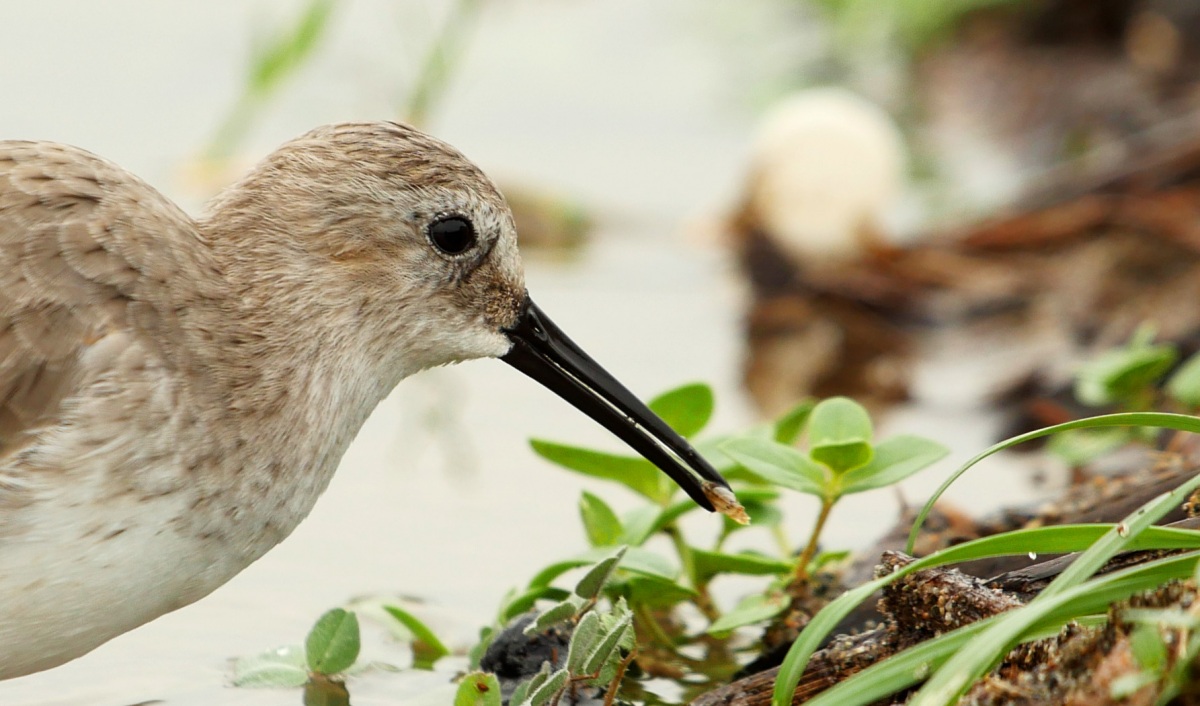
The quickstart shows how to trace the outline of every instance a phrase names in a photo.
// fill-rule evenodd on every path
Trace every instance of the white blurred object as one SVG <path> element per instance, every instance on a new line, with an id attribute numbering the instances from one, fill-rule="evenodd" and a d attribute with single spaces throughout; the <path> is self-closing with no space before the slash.
<path id="1" fill-rule="evenodd" d="M 900 130 L 885 110 L 855 94 L 840 88 L 809 89 L 783 100 L 766 117 L 754 144 L 749 202 L 767 236 L 795 259 L 838 258 L 855 255 L 867 239 L 881 237 L 888 211 L 896 208 L 904 188 L 908 156 Z"/>

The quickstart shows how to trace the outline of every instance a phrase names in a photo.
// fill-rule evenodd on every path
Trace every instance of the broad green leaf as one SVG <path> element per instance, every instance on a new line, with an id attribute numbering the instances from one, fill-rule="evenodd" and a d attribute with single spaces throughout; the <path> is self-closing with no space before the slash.
<path id="1" fill-rule="evenodd" d="M 454 702 L 454 706 L 501 706 L 502 702 L 501 689 L 496 676 L 490 672 L 474 671 L 465 675 L 459 683 Z"/>
<path id="2" fill-rule="evenodd" d="M 572 595 L 569 591 L 557 587 L 545 585 L 536 585 L 510 599 L 504 606 L 499 617 L 500 623 L 506 623 L 514 617 L 530 610 L 538 600 L 547 600 L 562 601 Z"/>
<path id="3" fill-rule="evenodd" d="M 534 635 L 545 630 L 553 625 L 573 618 L 586 604 L 586 600 L 575 595 L 571 595 L 540 614 L 523 631 L 525 635 Z"/>
<path id="4" fill-rule="evenodd" d="M 576 595 L 586 599 L 593 599 L 598 596 L 626 553 L 629 548 L 622 546 L 614 552 L 600 560 L 590 569 L 577 584 L 575 590 Z"/>
<path id="5" fill-rule="evenodd" d="M 948 454 L 948 449 L 938 443 L 916 436 L 902 435 L 887 440 L 875 446 L 874 455 L 869 463 L 846 473 L 840 478 L 842 494 L 849 494 L 892 485 L 939 461 Z"/>
<path id="6" fill-rule="evenodd" d="M 628 599 L 631 604 L 653 608 L 668 608 L 683 602 L 695 599 L 698 595 L 694 590 L 669 579 L 650 575 L 639 575 L 630 577 L 622 582 L 618 588 Z"/>
<path id="7" fill-rule="evenodd" d="M 298 646 L 287 646 L 268 651 L 254 656 L 239 658 L 234 665 L 233 685 L 240 687 L 300 687 L 309 679 L 305 659 L 305 651 Z"/>
<path id="8" fill-rule="evenodd" d="M 531 689 L 527 701 L 532 706 L 545 706 L 552 703 L 555 696 L 566 686 L 569 674 L 565 668 L 551 674 L 540 686 L 535 689 Z"/>
<path id="9" fill-rule="evenodd" d="M 620 521 L 611 508 L 603 500 L 591 493 L 584 491 L 581 497 L 579 506 L 582 521 L 590 543 L 593 547 L 610 546 L 618 544 L 623 532 L 623 528 Z"/>
<path id="10" fill-rule="evenodd" d="M 514 693 L 514 697 L 510 700 L 510 704 L 524 704 L 529 702 L 527 696 L 519 700 L 515 696 L 520 687 L 525 687 L 525 694 L 531 694 L 545 684 L 551 675 L 551 667 L 549 661 L 544 661 L 536 674 L 528 680 L 519 685 L 517 690 Z"/>
<path id="11" fill-rule="evenodd" d="M 770 439 L 770 428 L 766 425 L 762 425 L 760 434 L 753 428 L 738 434 L 725 434 L 710 436 L 706 436 L 702 439 L 692 441 L 693 445 L 702 457 L 709 461 L 712 466 L 724 477 L 728 480 L 737 480 L 736 476 L 741 468 L 739 464 L 726 456 L 721 451 L 721 446 L 731 439 L 745 436 Z M 734 474 L 734 478 L 729 477 L 730 472 Z"/>
<path id="12" fill-rule="evenodd" d="M 778 592 L 774 593 L 751 595 L 742 600 L 736 608 L 726 613 L 713 622 L 706 631 L 709 634 L 718 635 L 729 632 L 736 628 L 770 619 L 781 613 L 788 607 L 790 600 L 785 594 Z"/>
<path id="13" fill-rule="evenodd" d="M 661 527 L 658 520 L 665 510 L 655 505 L 643 505 L 625 514 L 622 519 L 623 533 L 618 543 L 636 547 L 640 546 Z M 689 505 L 696 506 L 690 499 L 681 503 L 674 503 L 675 506 Z"/>
<path id="14" fill-rule="evenodd" d="M 1171 377 L 1166 386 L 1167 392 L 1173 399 L 1190 408 L 1200 407 L 1200 353 L 1196 353 L 1184 362 L 1180 367 Z"/>
<path id="15" fill-rule="evenodd" d="M 608 660 L 615 655 L 619 654 L 618 650 L 620 643 L 632 621 L 632 615 L 626 615 L 615 625 L 609 626 L 595 643 L 584 663 L 582 674 L 593 674 L 598 673 Z"/>
<path id="16" fill-rule="evenodd" d="M 705 427 L 710 419 L 715 406 L 713 390 L 707 385 L 700 382 L 679 387 L 662 394 L 650 401 L 646 406 L 683 437 L 689 438 L 695 435 Z"/>
<path id="17" fill-rule="evenodd" d="M 594 671 L 585 669 L 585 665 L 591 652 L 597 643 L 603 636 L 603 627 L 600 615 L 595 611 L 591 611 L 583 615 L 571 636 L 566 666 L 568 671 L 573 674 L 585 674 Z"/>
<path id="18" fill-rule="evenodd" d="M 1085 365 L 1077 375 L 1075 389 L 1076 397 L 1085 404 L 1091 406 L 1100 406 L 1129 400 L 1135 394 L 1151 385 L 1170 369 L 1179 355 L 1172 345 L 1143 345 L 1106 351 Z"/>
<path id="19" fill-rule="evenodd" d="M 810 455 L 813 460 L 829 467 L 836 473 L 844 473 L 869 463 L 873 454 L 871 443 L 873 432 L 869 416 L 862 406 L 846 397 L 833 397 L 822 401 L 813 408 L 808 426 L 808 435 Z"/>
<path id="20" fill-rule="evenodd" d="M 758 553 L 744 552 L 732 554 L 693 549 L 692 554 L 693 564 L 697 582 L 704 583 L 717 574 L 724 573 L 747 575 L 775 575 L 789 573 L 795 568 L 793 562 L 784 561 Z"/>
<path id="21" fill-rule="evenodd" d="M 628 547 L 621 559 L 619 567 L 621 571 L 672 579 L 678 575 L 679 571 L 671 562 L 659 553 L 638 547 Z M 588 551 L 584 556 L 593 557 L 593 561 L 600 556 L 600 549 Z"/>
<path id="22" fill-rule="evenodd" d="M 823 498 L 827 487 L 826 471 L 796 449 L 771 441 L 744 437 L 731 440 L 722 446 L 722 451 L 757 475 L 776 485 Z"/>
<path id="23" fill-rule="evenodd" d="M 644 459 L 607 453 L 531 438 L 530 445 L 537 454 L 554 463 L 570 470 L 589 476 L 619 483 L 659 504 L 665 504 L 674 491 L 675 485 L 651 463 Z"/>
<path id="24" fill-rule="evenodd" d="M 532 680 L 519 683 L 512 693 L 509 701 L 509 705 L 520 706 L 527 702 L 527 695 L 531 685 Z"/>
<path id="25" fill-rule="evenodd" d="M 384 610 L 408 629 L 412 634 L 411 648 L 413 655 L 413 667 L 417 669 L 432 670 L 435 663 L 443 657 L 449 654 L 449 650 L 438 638 L 432 630 L 414 615 L 396 606 L 390 605 L 385 605 Z"/>
<path id="26" fill-rule="evenodd" d="M 808 420 L 816 403 L 809 399 L 801 402 L 778 418 L 773 425 L 773 439 L 777 442 L 790 445 L 796 441 Z"/>
<path id="27" fill-rule="evenodd" d="M 320 674 L 331 675 L 339 673 L 350 667 L 358 657 L 360 646 L 360 635 L 357 617 L 354 613 L 337 607 L 322 615 L 311 630 L 306 640 L 306 659 L 310 671 Z"/>

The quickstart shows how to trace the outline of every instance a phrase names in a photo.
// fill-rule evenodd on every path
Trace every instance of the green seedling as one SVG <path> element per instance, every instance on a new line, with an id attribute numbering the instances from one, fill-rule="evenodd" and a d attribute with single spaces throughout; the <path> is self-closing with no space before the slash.
<path id="1" fill-rule="evenodd" d="M 744 437 L 731 440 L 720 446 L 723 453 L 772 484 L 818 497 L 820 507 L 811 535 L 795 565 L 795 580 L 800 583 L 807 578 L 817 549 L 820 535 L 833 507 L 843 496 L 895 484 L 938 461 L 947 454 L 947 450 L 935 442 L 915 436 L 898 436 L 875 445 L 872 441 L 873 428 L 865 409 L 848 398 L 836 397 L 822 401 L 813 408 L 808 423 L 808 453 L 789 445 L 768 439 Z"/>

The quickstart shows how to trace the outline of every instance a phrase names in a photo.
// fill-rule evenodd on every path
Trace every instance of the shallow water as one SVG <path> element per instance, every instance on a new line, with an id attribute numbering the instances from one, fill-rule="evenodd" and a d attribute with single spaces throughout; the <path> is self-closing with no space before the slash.
<path id="1" fill-rule="evenodd" d="M 739 288 L 722 253 L 685 235 L 683 226 L 732 200 L 752 123 L 750 110 L 733 102 L 726 49 L 712 47 L 722 2 L 591 0 L 566 3 L 522 1 L 494 5 L 477 31 L 461 77 L 433 128 L 504 180 L 559 189 L 595 206 L 603 221 L 593 243 L 575 262 L 529 260 L 529 287 L 542 307 L 585 348 L 635 391 L 647 396 L 688 380 L 707 380 L 718 390 L 717 430 L 735 429 L 752 418 L 737 386 Z M 118 639 L 65 667 L 0 684 L 0 704 L 118 706 L 156 700 L 171 704 L 295 704 L 298 691 L 228 689 L 228 659 L 300 640 L 320 612 L 362 593 L 400 593 L 428 600 L 435 630 L 453 646 L 466 647 L 491 617 L 502 595 L 548 563 L 585 547 L 575 505 L 581 486 L 597 491 L 620 507 L 633 504 L 622 492 L 555 470 L 533 456 L 524 441 L 529 435 L 610 445 L 605 432 L 499 361 L 480 361 L 408 379 L 380 406 L 348 453 L 338 475 L 310 518 L 282 545 L 210 597 Z M 0 25 L 9 29 L 0 48 L 0 135 L 78 143 L 123 164 L 193 207 L 200 198 L 177 180 L 180 166 L 201 147 L 236 94 L 253 20 L 295 5 L 288 2 L 161 3 L 155 0 L 48 0 L 0 5 Z M 317 123 L 349 118 L 393 117 L 404 66 L 418 53 L 394 37 L 426 33 L 433 24 L 420 5 L 363 0 L 350 4 L 318 61 L 267 111 L 247 150 L 256 154 Z M 448 662 L 437 674 L 368 674 L 352 681 L 355 703 L 449 703 L 447 680 L 456 665 Z M 826 538 L 830 546 L 862 546 L 885 527 L 897 508 L 888 491 L 856 498 L 832 517 Z M 961 428 L 958 409 L 897 417 L 900 428 Z M 370 626 L 363 657 L 407 664 L 406 655 Z M 1022 482 L 985 482 L 992 504 L 1024 495 Z M 987 433 L 955 433 L 960 457 L 978 448 Z M 810 514 L 794 512 L 788 534 L 800 538 Z M 769 15 L 770 2 L 753 2 L 745 24 Z M 933 476 L 915 479 L 910 498 L 935 484 Z M 692 524 L 701 533 L 713 525 L 697 515 Z M 970 499 L 980 487 L 964 486 L 959 494 Z"/>

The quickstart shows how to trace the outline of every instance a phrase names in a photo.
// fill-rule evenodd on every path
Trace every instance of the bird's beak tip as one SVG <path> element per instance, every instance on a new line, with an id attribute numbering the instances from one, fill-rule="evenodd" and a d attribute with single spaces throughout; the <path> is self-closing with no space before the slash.
<path id="1" fill-rule="evenodd" d="M 740 525 L 750 525 L 750 517 L 733 492 L 728 486 L 719 485 L 710 481 L 704 481 L 701 486 L 705 496 L 712 503 L 713 509 Z"/>

